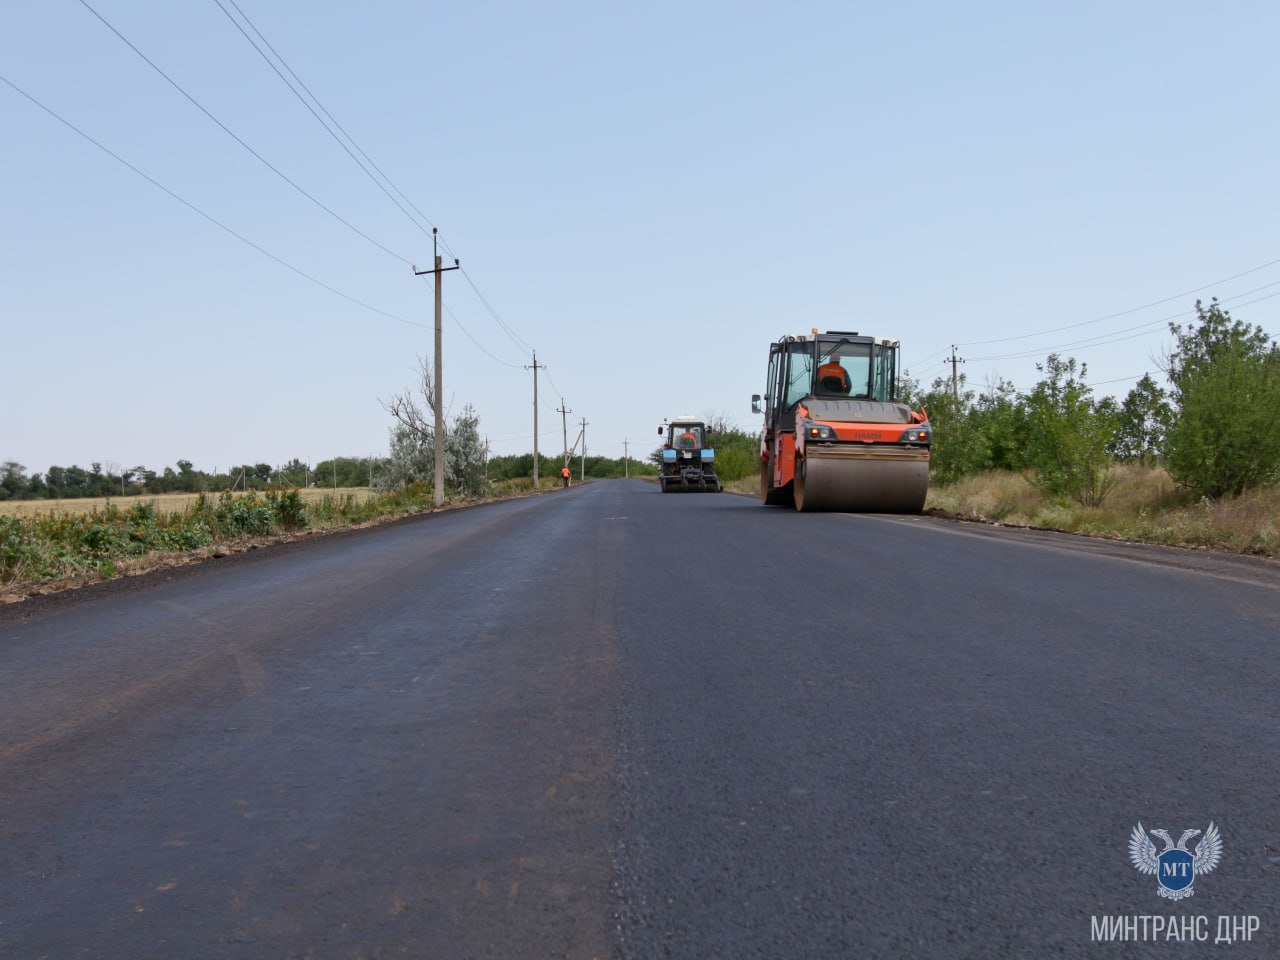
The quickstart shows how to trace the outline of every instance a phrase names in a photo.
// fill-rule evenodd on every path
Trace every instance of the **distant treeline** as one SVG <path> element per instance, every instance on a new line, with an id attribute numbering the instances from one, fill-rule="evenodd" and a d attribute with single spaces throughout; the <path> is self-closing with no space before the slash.
<path id="1" fill-rule="evenodd" d="M 95 498 L 176 493 L 213 493 L 228 490 L 260 491 L 283 488 L 310 487 L 369 487 L 371 469 L 375 476 L 386 464 L 386 457 L 339 457 L 310 465 L 296 458 L 279 467 L 264 463 L 240 465 L 226 472 L 207 472 L 195 468 L 190 460 L 178 460 L 175 466 L 156 471 L 141 465 L 127 470 L 111 464 L 91 463 L 89 468 L 53 466 L 43 473 L 28 473 L 26 466 L 11 460 L 0 465 L 0 500 L 22 500 Z M 656 473 L 656 467 L 640 461 L 587 456 L 586 477 L 597 479 Z M 533 458 L 532 453 L 488 458 L 487 478 L 496 481 L 532 476 Z M 561 457 L 539 456 L 541 478 L 558 477 L 562 466 Z M 582 473 L 580 457 L 571 461 L 575 481 Z"/>
<path id="2" fill-rule="evenodd" d="M 587 456 L 585 466 L 585 476 L 589 479 L 601 479 L 620 478 L 625 476 L 656 475 L 658 469 L 651 464 L 634 458 L 612 458 Z M 490 480 L 499 481 L 532 476 L 534 459 L 532 453 L 489 457 L 487 465 L 487 474 Z M 562 455 L 550 456 L 539 455 L 539 478 L 558 477 L 564 464 Z M 573 479 L 577 480 L 583 473 L 582 458 L 573 457 L 570 464 Z"/>
<path id="3" fill-rule="evenodd" d="M 91 463 L 90 468 L 53 466 L 43 473 L 28 474 L 26 467 L 11 460 L 0 465 L 0 500 L 96 498 L 171 493 L 219 492 L 225 490 L 255 490 L 315 486 L 364 487 L 369 485 L 370 469 L 378 470 L 379 458 L 340 457 L 310 465 L 295 458 L 282 466 L 261 463 L 240 465 L 228 472 L 208 472 L 196 469 L 190 460 L 178 460 L 176 467 L 167 467 L 158 472 L 142 466 L 125 469 L 109 464 Z"/>

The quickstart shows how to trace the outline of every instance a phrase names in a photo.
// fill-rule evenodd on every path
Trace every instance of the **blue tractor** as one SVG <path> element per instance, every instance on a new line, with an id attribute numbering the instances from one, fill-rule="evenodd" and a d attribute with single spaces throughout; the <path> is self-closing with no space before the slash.
<path id="1" fill-rule="evenodd" d="M 682 416 L 666 422 L 658 428 L 658 433 L 665 437 L 659 479 L 661 492 L 720 492 L 722 488 L 714 469 L 715 452 L 708 442 L 709 428 L 703 421 L 692 417 Z"/>

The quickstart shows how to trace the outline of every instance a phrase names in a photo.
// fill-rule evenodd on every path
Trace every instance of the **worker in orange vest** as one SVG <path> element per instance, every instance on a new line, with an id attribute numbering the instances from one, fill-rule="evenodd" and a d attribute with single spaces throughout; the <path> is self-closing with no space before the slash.
<path id="1" fill-rule="evenodd" d="M 566 465 L 562 467 L 561 475 L 563 486 L 566 489 L 570 484 L 570 480 L 571 472 L 568 466 Z"/>
<path id="2" fill-rule="evenodd" d="M 848 395 L 851 385 L 847 372 L 841 364 L 836 356 L 832 355 L 818 368 L 818 381 L 820 389 L 825 392 Z"/>

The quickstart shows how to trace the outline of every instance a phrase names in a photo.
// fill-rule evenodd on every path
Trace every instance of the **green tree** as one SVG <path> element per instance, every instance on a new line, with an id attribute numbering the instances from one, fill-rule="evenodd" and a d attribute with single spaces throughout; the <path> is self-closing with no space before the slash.
<path id="1" fill-rule="evenodd" d="M 482 440 L 479 431 L 479 418 L 472 406 L 468 404 L 454 420 L 446 435 L 445 444 L 445 463 L 446 481 L 451 489 L 464 498 L 475 498 L 484 494 L 487 483 L 486 469 L 488 458 L 487 444 Z"/>
<path id="2" fill-rule="evenodd" d="M 1280 407 L 1280 351 L 1261 328 L 1232 319 L 1214 300 L 1207 307 L 1196 301 L 1197 322 L 1186 327 L 1170 324 L 1176 343 L 1167 368 L 1177 412 L 1166 437 L 1166 461 L 1171 477 L 1201 495 L 1211 497 L 1239 494 L 1246 488 L 1273 483 L 1280 478 L 1280 430 L 1274 414 Z"/>
<path id="3" fill-rule="evenodd" d="M 317 463 L 313 472 L 313 480 L 318 486 L 355 487 L 364 487 L 369 485 L 369 477 L 370 459 L 366 457 L 338 457 L 328 460 L 324 460 Z"/>
<path id="4" fill-rule="evenodd" d="M 1168 393 L 1148 375 L 1143 376 L 1128 393 L 1116 412 L 1116 430 L 1109 449 L 1112 456 L 1122 460 L 1135 460 L 1150 464 L 1160 456 L 1164 448 L 1165 440 L 1173 415 Z"/>
<path id="5" fill-rule="evenodd" d="M 1001 379 L 989 384 L 986 391 L 975 398 L 967 414 L 974 433 L 981 438 L 982 458 L 978 469 L 1019 471 L 1027 466 L 1028 431 L 1026 402 L 1012 383 Z M 968 462 L 979 463 L 975 457 Z"/>
<path id="6" fill-rule="evenodd" d="M 183 492 L 198 492 L 204 489 L 202 481 L 202 474 L 195 470 L 191 461 L 180 458 L 176 463 L 178 469 L 176 489 Z"/>
<path id="7" fill-rule="evenodd" d="M 930 389 L 919 397 L 919 403 L 924 409 L 933 430 L 933 439 L 931 453 L 931 473 L 937 484 L 944 485 L 985 469 L 989 459 L 988 441 L 971 414 L 975 395 L 968 387 L 965 377 L 961 374 L 954 389 L 949 378 L 936 378 Z"/>
<path id="8" fill-rule="evenodd" d="M 712 430 L 706 442 L 715 450 L 715 469 L 718 479 L 722 482 L 739 480 L 758 474 L 760 470 L 760 455 L 761 441 L 759 435 L 742 430 L 722 420 Z M 661 463 L 660 449 L 657 463 Z"/>
<path id="9" fill-rule="evenodd" d="M 62 467 L 54 465 L 49 468 L 46 472 L 46 482 L 52 496 L 59 499 L 68 496 L 67 487 L 66 470 Z"/>
<path id="10" fill-rule="evenodd" d="M 24 466 L 14 461 L 7 461 L 0 465 L 0 500 L 9 499 L 23 499 L 28 495 L 29 483 Z"/>
<path id="11" fill-rule="evenodd" d="M 1113 484 L 1107 450 L 1115 430 L 1113 418 L 1106 409 L 1099 409 L 1085 380 L 1087 368 L 1073 359 L 1063 360 L 1054 353 L 1036 368 L 1044 375 L 1027 396 L 1028 461 L 1033 471 L 1032 482 L 1053 496 L 1066 497 L 1087 506 L 1098 506 L 1105 498 Z"/>
<path id="12" fill-rule="evenodd" d="M 390 429 L 388 454 L 373 476 L 373 489 L 379 493 L 400 490 L 414 482 L 434 482 L 434 449 L 431 438 L 403 423 L 397 423 Z"/>

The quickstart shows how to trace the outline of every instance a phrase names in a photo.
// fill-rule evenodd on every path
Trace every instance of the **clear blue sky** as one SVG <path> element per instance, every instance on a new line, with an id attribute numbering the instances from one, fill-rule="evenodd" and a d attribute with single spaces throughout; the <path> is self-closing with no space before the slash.
<path id="1" fill-rule="evenodd" d="M 459 272 L 445 275 L 445 391 L 454 412 L 472 403 L 496 454 L 532 449 L 531 345 L 542 363 L 540 448 L 561 448 L 560 397 L 587 426 L 588 453 L 648 453 L 664 415 L 717 411 L 754 430 L 749 397 L 761 389 L 770 341 L 817 326 L 900 338 L 910 373 L 929 383 L 954 342 L 975 385 L 1000 376 L 1028 388 L 1050 350 L 1083 360 L 1099 393 L 1123 393 L 1168 347 L 1165 318 L 1190 311 L 1196 296 L 1218 295 L 1238 318 L 1280 332 L 1280 296 L 1280 267 L 1276 99 L 1280 84 L 1280 8 L 1271 3 L 573 3 L 238 1 L 240 9 L 380 169 L 430 221 L 514 336 L 505 333 Z M 319 209 L 219 128 L 77 0 L 6 5 L 0 27 L 0 75 L 194 206 L 293 267 L 380 312 L 357 305 L 267 258 L 133 172 L 2 83 L 1 455 L 33 470 L 94 461 L 159 469 L 184 457 L 200 468 L 384 453 L 390 420 L 378 401 L 414 383 L 418 354 L 431 354 L 431 287 L 409 269 L 431 263 L 430 232 L 397 208 L 302 105 L 214 1 L 90 0 L 94 9 L 225 126 L 355 230 Z M 1171 296 L 1168 303 L 1100 320 Z"/>

